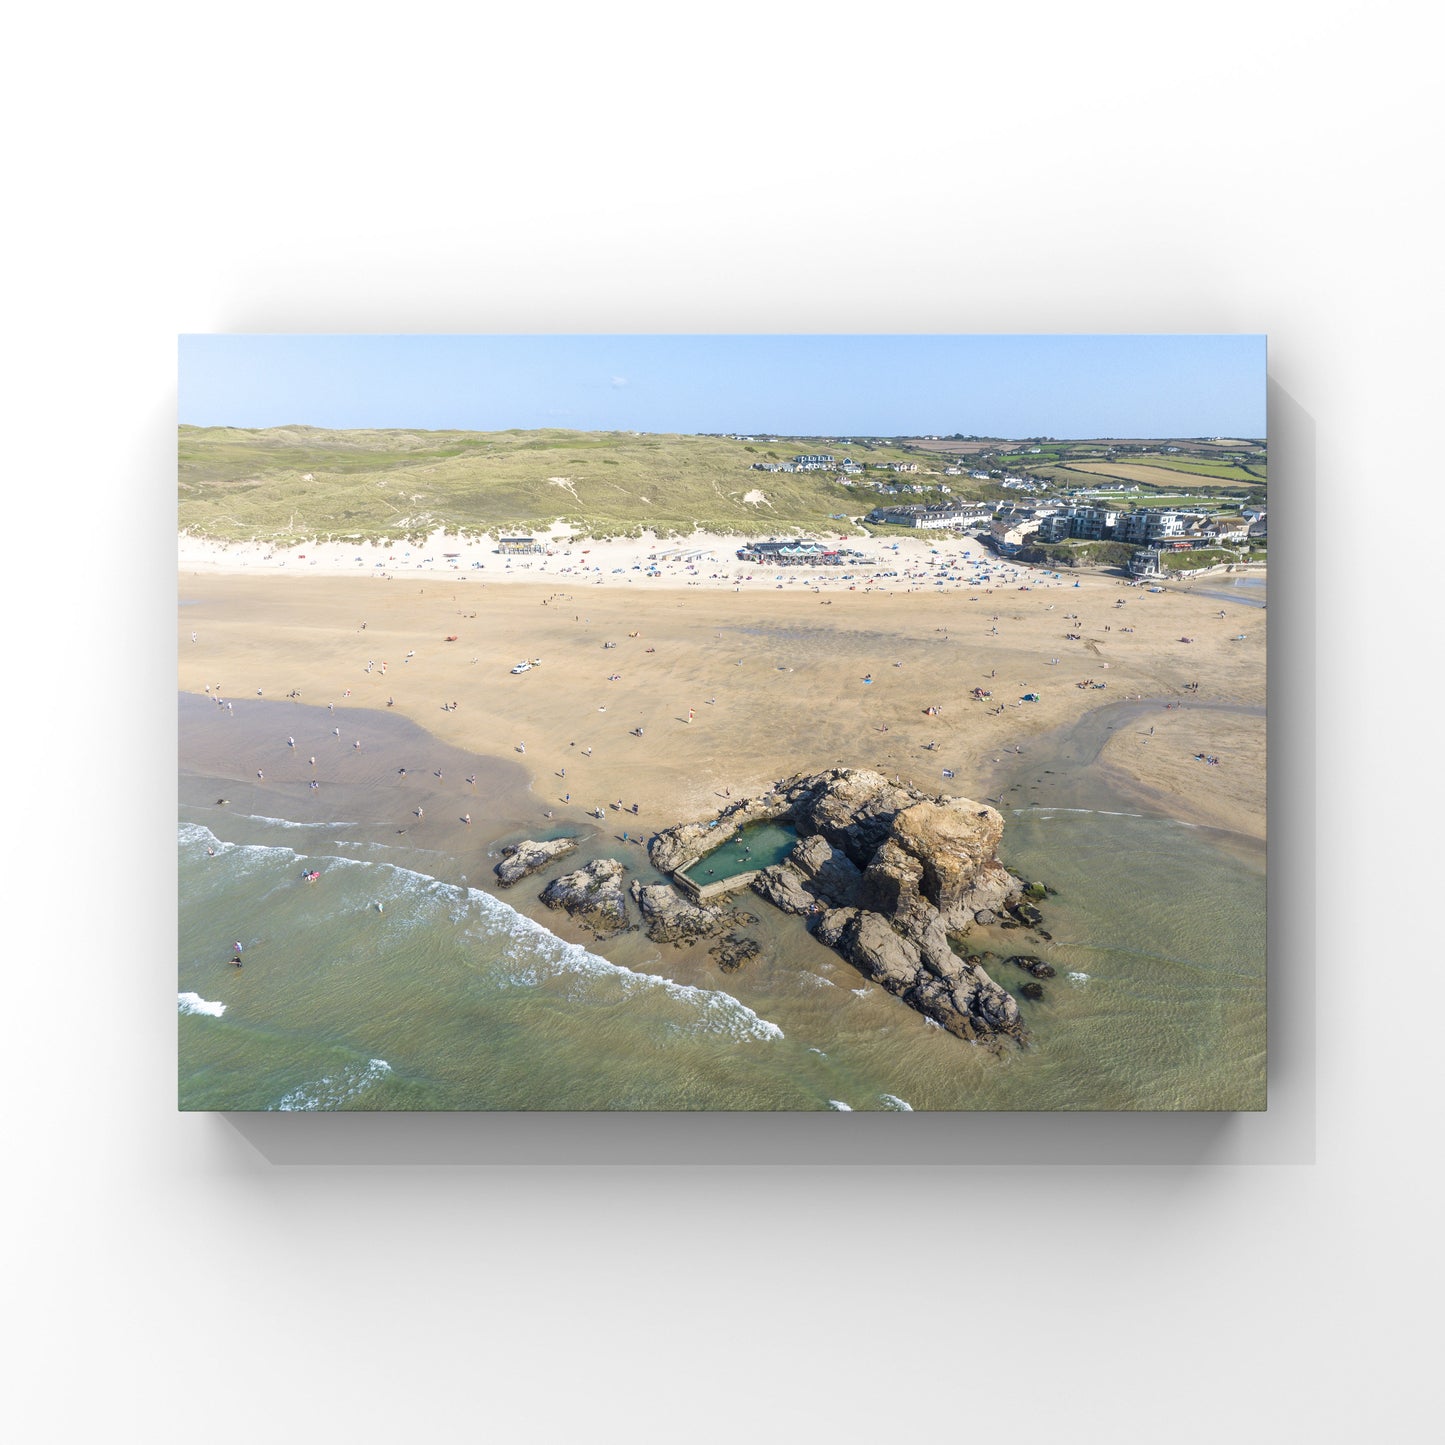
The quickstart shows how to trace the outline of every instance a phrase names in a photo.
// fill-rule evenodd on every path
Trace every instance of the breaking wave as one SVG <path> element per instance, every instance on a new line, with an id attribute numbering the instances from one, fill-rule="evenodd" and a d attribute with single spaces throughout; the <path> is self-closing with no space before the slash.
<path id="1" fill-rule="evenodd" d="M 204 1000 L 198 993 L 192 992 L 178 992 L 178 1008 L 180 1013 L 187 1014 L 206 1015 L 219 1018 L 223 1015 L 227 1007 L 225 1003 Z"/>
<path id="2" fill-rule="evenodd" d="M 365 1065 L 350 1066 L 316 1081 L 304 1084 L 290 1091 L 271 1108 L 277 1111 L 321 1111 L 338 1109 L 393 1071 L 385 1059 L 372 1059 Z"/>

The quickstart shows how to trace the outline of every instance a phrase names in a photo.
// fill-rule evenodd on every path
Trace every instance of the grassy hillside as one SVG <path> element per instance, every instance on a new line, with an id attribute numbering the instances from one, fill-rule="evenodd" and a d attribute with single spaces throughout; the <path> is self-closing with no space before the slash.
<path id="1" fill-rule="evenodd" d="M 392 541 L 423 536 L 439 528 L 466 535 L 541 530 L 558 520 L 593 535 L 634 535 L 649 527 L 663 534 L 687 534 L 695 528 L 756 535 L 854 530 L 850 522 L 881 502 L 940 501 L 945 468 L 960 458 L 923 440 L 788 438 L 770 441 L 729 437 L 551 430 L 490 432 L 336 431 L 290 426 L 263 430 L 181 427 L 178 440 L 180 528 L 198 536 L 290 544 L 316 539 Z M 1032 455 L 1015 443 L 991 443 L 985 468 L 1023 471 L 1070 486 L 1107 484 L 1106 443 L 1064 441 Z M 831 473 L 756 472 L 751 464 L 784 462 L 800 452 L 825 452 L 870 467 L 846 487 Z M 1186 456 L 1154 473 L 1160 483 L 1196 480 L 1221 493 L 1249 491 L 1250 484 L 1200 449 L 1195 477 L 1184 478 Z M 953 497 L 1004 496 L 997 484 L 947 477 Z M 868 484 L 875 481 L 926 484 L 930 491 L 883 498 Z M 919 471 L 901 476 L 871 467 L 890 462 L 913 463 Z M 1147 503 L 1163 487 L 1142 489 L 1136 500 Z M 1140 460 L 1118 461 L 1124 476 Z M 1097 471 L 1073 470 L 1081 460 Z"/>
<path id="2" fill-rule="evenodd" d="M 329 431 L 297 426 L 260 431 L 181 427 L 179 438 L 179 526 L 195 534 L 230 540 L 300 541 L 318 537 L 386 539 L 421 536 L 439 527 L 467 534 L 543 528 L 560 520 L 599 535 L 627 535 L 650 527 L 666 533 L 688 533 L 696 526 L 730 532 L 838 529 L 831 514 L 860 515 L 878 500 L 869 489 L 840 486 L 829 473 L 764 473 L 750 470 L 753 462 L 782 462 L 803 451 L 822 450 L 864 462 L 920 460 L 892 445 L 842 445 L 803 440 L 745 442 L 721 437 L 551 431 L 463 432 Z"/>

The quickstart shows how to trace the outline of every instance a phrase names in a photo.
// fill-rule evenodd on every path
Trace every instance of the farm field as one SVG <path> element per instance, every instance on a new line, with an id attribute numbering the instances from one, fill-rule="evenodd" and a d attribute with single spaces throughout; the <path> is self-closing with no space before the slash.
<path id="1" fill-rule="evenodd" d="M 1241 492 L 1263 485 L 1264 477 L 1254 477 L 1236 467 L 1193 470 L 1182 466 L 1171 467 L 1144 463 L 1075 461 L 1068 464 L 1066 470 L 1100 477 L 1113 478 L 1158 487 L 1177 489 L 1191 477 L 1197 477 L 1200 483 L 1214 486 L 1230 485 Z"/>

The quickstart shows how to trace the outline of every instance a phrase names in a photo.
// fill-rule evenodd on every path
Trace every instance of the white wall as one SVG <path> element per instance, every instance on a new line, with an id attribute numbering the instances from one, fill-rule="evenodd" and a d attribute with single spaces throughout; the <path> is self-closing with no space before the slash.
<path id="1" fill-rule="evenodd" d="M 906 1440 L 935 1435 L 1077 1442 L 1420 1438 L 1438 1249 L 1432 1025 L 1440 988 L 1426 837 L 1437 616 L 1410 564 L 1356 561 L 1357 501 L 1430 471 L 1439 311 L 1432 55 L 1420 36 L 1342 5 L 885 6 L 542 7 L 530 23 L 477 8 L 284 6 L 266 0 L 238 11 L 83 5 L 12 21 L 5 454 L 12 897 L 3 1006 L 9 1068 L 7 1281 L 13 1438 L 59 1440 Z M 247 330 L 1267 331 L 1272 382 L 1272 1104 L 1264 1116 L 575 1120 L 178 1117 L 174 1103 L 173 485 L 176 332 Z"/>

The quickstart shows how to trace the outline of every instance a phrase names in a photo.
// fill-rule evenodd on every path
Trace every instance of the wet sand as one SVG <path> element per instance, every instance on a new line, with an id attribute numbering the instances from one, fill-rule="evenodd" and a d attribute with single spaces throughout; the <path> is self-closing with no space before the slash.
<path id="1" fill-rule="evenodd" d="M 406 718 L 447 748 L 514 763 L 531 786 L 518 825 L 586 826 L 588 810 L 637 803 L 636 829 L 647 832 L 700 815 L 784 775 L 838 765 L 873 767 L 927 789 L 977 796 L 995 795 L 1002 773 L 1026 765 L 1032 748 L 1103 716 L 1114 720 L 1091 762 L 1134 801 L 1164 814 L 1259 839 L 1264 838 L 1264 616 L 1181 590 L 1154 594 L 1101 575 L 1052 583 L 1037 573 L 1026 588 L 1010 590 L 732 592 L 675 588 L 643 593 L 600 587 L 574 593 L 517 583 L 497 587 L 466 577 L 410 579 L 182 574 L 178 628 L 180 690 L 203 696 L 207 686 L 236 705 L 300 690 L 303 703 L 333 707 L 343 740 L 368 746 L 371 714 Z M 518 676 L 508 670 L 524 657 L 541 663 Z M 993 694 L 986 702 L 968 696 L 975 686 Z"/>

